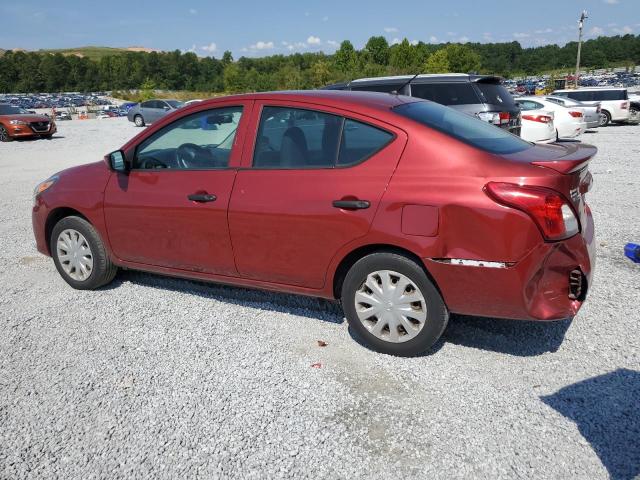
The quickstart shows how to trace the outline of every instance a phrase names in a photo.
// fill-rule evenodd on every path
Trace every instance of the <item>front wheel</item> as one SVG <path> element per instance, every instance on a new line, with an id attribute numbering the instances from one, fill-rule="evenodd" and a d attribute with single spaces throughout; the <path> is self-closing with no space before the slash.
<path id="1" fill-rule="evenodd" d="M 96 289 L 111 282 L 117 273 L 117 268 L 112 262 L 97 231 L 89 222 L 80 217 L 70 216 L 62 219 L 53 228 L 50 241 L 50 250 L 56 267 L 59 273 L 66 282 L 75 289 L 86 290 Z"/>
<path id="2" fill-rule="evenodd" d="M 347 321 L 356 333 L 372 348 L 383 353 L 400 356 L 413 356 L 427 351 L 441 336 L 448 322 L 449 314 L 443 299 L 420 265 L 407 257 L 394 253 L 375 253 L 364 257 L 354 264 L 347 274 L 342 287 L 341 300 Z"/>
<path id="3" fill-rule="evenodd" d="M 6 129 L 2 126 L 0 124 L 0 142 L 11 142 L 13 139 L 8 133 Z"/>
<path id="4" fill-rule="evenodd" d="M 142 116 L 140 115 L 136 115 L 134 118 L 134 122 L 137 127 L 143 127 L 145 124 L 145 122 Z"/>

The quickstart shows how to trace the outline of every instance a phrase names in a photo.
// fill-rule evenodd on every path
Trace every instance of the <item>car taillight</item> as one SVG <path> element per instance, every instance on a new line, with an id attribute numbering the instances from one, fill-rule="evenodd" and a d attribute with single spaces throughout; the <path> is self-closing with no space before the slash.
<path id="1" fill-rule="evenodd" d="M 579 232 L 579 222 L 571 206 L 564 196 L 554 190 L 543 187 L 531 186 L 523 186 L 511 183 L 491 182 L 486 184 L 484 190 L 487 195 L 495 201 L 503 205 L 517 209 L 529 215 L 534 221 L 540 230 L 544 238 L 549 241 L 556 241 L 568 238 Z"/>
<path id="2" fill-rule="evenodd" d="M 583 113 L 578 111 L 569 111 L 569 113 L 572 117 L 577 118 L 579 118 L 583 116 Z"/>
<path id="3" fill-rule="evenodd" d="M 480 112 L 476 115 L 482 120 L 495 125 L 499 125 L 508 124 L 510 121 L 511 117 L 509 112 Z"/>
<path id="4" fill-rule="evenodd" d="M 546 124 L 551 122 L 552 121 L 552 117 L 545 115 L 534 115 L 524 114 L 526 115 L 522 115 L 522 119 L 524 119 L 537 122 L 544 123 Z"/>
<path id="5" fill-rule="evenodd" d="M 620 106 L 621 109 L 628 109 L 629 107 L 629 102 L 622 102 Z"/>
<path id="6" fill-rule="evenodd" d="M 510 115 L 509 112 L 499 112 L 499 116 L 500 124 L 505 124 L 509 123 L 510 119 Z"/>

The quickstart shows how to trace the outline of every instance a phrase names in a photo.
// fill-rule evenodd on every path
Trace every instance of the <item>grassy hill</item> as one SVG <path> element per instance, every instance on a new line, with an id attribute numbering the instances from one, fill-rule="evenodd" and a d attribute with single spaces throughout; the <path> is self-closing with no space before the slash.
<path id="1" fill-rule="evenodd" d="M 37 50 L 36 53 L 60 53 L 64 55 L 74 55 L 88 58 L 92 60 L 100 60 L 102 57 L 124 52 L 137 51 L 150 52 L 154 50 L 142 47 L 133 47 L 119 48 L 95 46 L 87 46 L 83 47 L 66 49 L 45 49 Z"/>

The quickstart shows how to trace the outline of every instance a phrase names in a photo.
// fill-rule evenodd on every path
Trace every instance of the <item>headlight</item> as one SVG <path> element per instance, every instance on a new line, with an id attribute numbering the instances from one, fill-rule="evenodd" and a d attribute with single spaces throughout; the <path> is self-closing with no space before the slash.
<path id="1" fill-rule="evenodd" d="M 27 125 L 28 123 L 24 121 L 20 120 L 11 120 L 9 123 L 12 125 Z"/>
<path id="2" fill-rule="evenodd" d="M 34 199 L 40 194 L 51 187 L 52 186 L 58 181 L 59 177 L 56 175 L 54 175 L 36 186 L 33 193 Z"/>

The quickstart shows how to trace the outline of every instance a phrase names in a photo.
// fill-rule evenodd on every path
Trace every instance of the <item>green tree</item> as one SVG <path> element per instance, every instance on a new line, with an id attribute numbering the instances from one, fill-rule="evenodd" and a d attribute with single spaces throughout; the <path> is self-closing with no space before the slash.
<path id="1" fill-rule="evenodd" d="M 416 53 L 415 49 L 405 37 L 401 43 L 394 45 L 391 49 L 389 63 L 398 73 L 409 73 L 420 68 L 416 64 Z"/>
<path id="2" fill-rule="evenodd" d="M 462 44 L 448 44 L 445 48 L 449 64 L 451 71 L 456 72 L 465 73 L 478 72 L 481 67 L 481 56 L 473 50 L 470 46 Z"/>
<path id="3" fill-rule="evenodd" d="M 451 68 L 446 50 L 445 48 L 438 50 L 429 56 L 423 67 L 426 73 L 447 73 L 451 71 Z"/>
<path id="4" fill-rule="evenodd" d="M 139 92 L 140 101 L 143 101 L 151 99 L 155 97 L 155 93 L 156 85 L 151 79 L 147 78 L 140 87 L 140 94 Z"/>
<path id="5" fill-rule="evenodd" d="M 379 65 L 387 65 L 389 62 L 389 45 L 385 37 L 381 36 L 374 36 L 370 37 L 365 47 L 365 51 L 369 53 L 373 62 Z"/>
<path id="6" fill-rule="evenodd" d="M 245 85 L 243 79 L 243 74 L 238 64 L 236 63 L 231 63 L 225 66 L 223 75 L 224 79 L 224 87 L 225 91 L 232 93 L 241 92 L 245 89 Z"/>
<path id="7" fill-rule="evenodd" d="M 351 72 L 354 68 L 356 64 L 357 58 L 355 49 L 350 41 L 346 40 L 341 43 L 339 48 L 336 52 L 334 56 L 334 61 L 336 66 L 341 72 L 346 73 Z"/>

